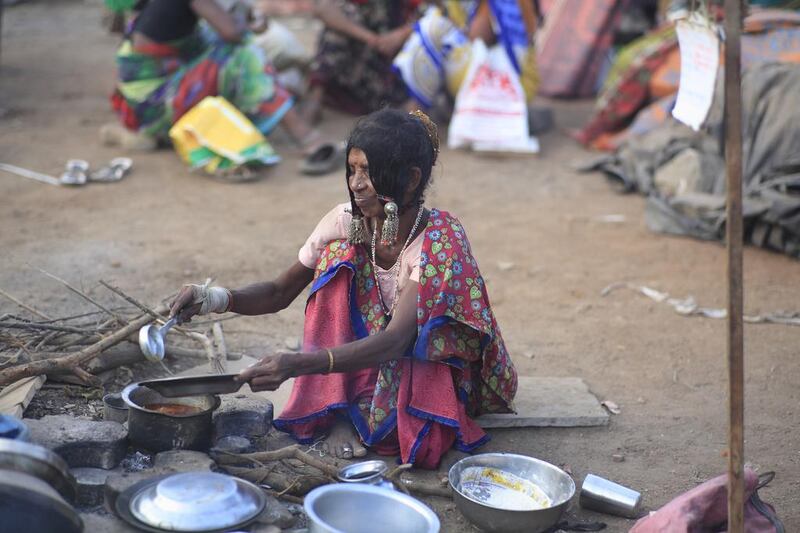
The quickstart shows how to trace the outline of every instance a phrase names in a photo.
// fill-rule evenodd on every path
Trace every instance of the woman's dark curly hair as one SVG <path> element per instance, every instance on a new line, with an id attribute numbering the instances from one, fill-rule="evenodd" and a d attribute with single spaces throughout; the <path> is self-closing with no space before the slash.
<path id="1" fill-rule="evenodd" d="M 439 146 L 436 125 L 422 112 L 408 113 L 389 109 L 385 109 L 370 114 L 360 119 L 348 138 L 346 151 L 348 158 L 351 150 L 355 148 L 362 150 L 366 156 L 369 167 L 369 176 L 378 195 L 393 199 L 400 207 L 401 212 L 422 202 L 427 187 L 430 182 L 432 168 L 436 161 Z M 421 180 L 411 201 L 403 204 L 405 193 L 413 175 L 412 170 L 415 166 L 421 171 Z M 353 214 L 361 213 L 354 202 L 353 193 L 348 186 Z M 352 172 L 347 164 L 346 175 L 348 185 Z"/>

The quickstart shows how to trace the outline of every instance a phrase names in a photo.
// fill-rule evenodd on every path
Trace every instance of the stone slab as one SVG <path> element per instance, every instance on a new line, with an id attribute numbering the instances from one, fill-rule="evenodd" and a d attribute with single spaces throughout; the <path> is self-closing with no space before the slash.
<path id="1" fill-rule="evenodd" d="M 515 401 L 518 414 L 504 414 L 484 415 L 477 420 L 484 429 L 511 427 L 579 427 L 608 425 L 609 415 L 581 378 L 573 377 L 529 377 L 521 376 Z M 250 397 L 265 398 L 272 402 L 275 416 L 279 416 L 288 401 L 293 385 L 293 379 L 289 379 L 275 391 L 254 393 L 245 385 L 237 394 Z"/>
<path id="2" fill-rule="evenodd" d="M 77 482 L 77 491 L 76 502 L 78 506 L 85 507 L 89 507 L 102 504 L 104 499 L 104 490 L 106 481 L 109 475 L 109 471 L 104 469 L 84 467 L 70 469 Z"/>
<path id="3" fill-rule="evenodd" d="M 475 419 L 483 429 L 496 428 L 527 427 L 575 427 L 608 425 L 609 415 L 603 408 L 582 379 L 575 377 L 520 377 L 515 402 L 517 414 L 496 414 L 484 415 Z"/>
<path id="4" fill-rule="evenodd" d="M 117 466 L 125 455 L 127 446 L 127 432 L 121 424 L 111 421 L 94 421 L 90 419 L 73 417 L 69 415 L 49 415 L 39 419 L 24 419 L 30 430 L 30 441 L 50 449 L 61 456 L 71 468 L 84 467 L 111 469 Z"/>
<path id="5" fill-rule="evenodd" d="M 225 437 L 234 436 L 253 438 L 263 437 L 270 429 L 273 416 L 273 405 L 271 401 L 258 394 L 237 393 L 233 394 L 221 395 L 221 405 L 214 413 L 213 418 L 215 441 Z"/>

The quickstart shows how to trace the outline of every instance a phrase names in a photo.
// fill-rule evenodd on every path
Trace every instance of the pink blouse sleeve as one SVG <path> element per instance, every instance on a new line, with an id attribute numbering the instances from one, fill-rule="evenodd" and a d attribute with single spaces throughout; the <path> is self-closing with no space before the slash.
<path id="1" fill-rule="evenodd" d="M 298 253 L 298 259 L 306 268 L 315 269 L 319 260 L 320 253 L 328 243 L 334 240 L 346 238 L 351 216 L 349 212 L 345 211 L 350 205 L 345 203 L 337 206 L 323 217 Z"/>

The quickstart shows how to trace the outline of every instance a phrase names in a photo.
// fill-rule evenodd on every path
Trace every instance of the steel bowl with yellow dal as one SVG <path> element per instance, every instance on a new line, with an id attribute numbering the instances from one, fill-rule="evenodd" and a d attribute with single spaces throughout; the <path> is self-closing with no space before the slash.
<path id="1" fill-rule="evenodd" d="M 507 532 L 522 531 L 534 533 L 546 530 L 557 523 L 576 490 L 574 482 L 567 473 L 553 465 L 541 460 L 526 456 L 504 453 L 488 453 L 468 457 L 456 463 L 449 471 L 449 482 L 454 494 L 456 504 L 465 517 L 483 530 L 490 532 Z"/>

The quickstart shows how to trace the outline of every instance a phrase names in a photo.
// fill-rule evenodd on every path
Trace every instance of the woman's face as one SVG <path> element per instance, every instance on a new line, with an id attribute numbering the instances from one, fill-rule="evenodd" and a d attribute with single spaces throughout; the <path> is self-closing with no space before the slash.
<path id="1" fill-rule="evenodd" d="M 366 217 L 371 218 L 383 216 L 384 213 L 382 204 L 379 200 L 369 175 L 369 164 L 365 153 L 361 150 L 357 148 L 352 148 L 349 153 L 347 162 L 350 175 L 348 185 L 354 196 L 355 203 Z"/>

